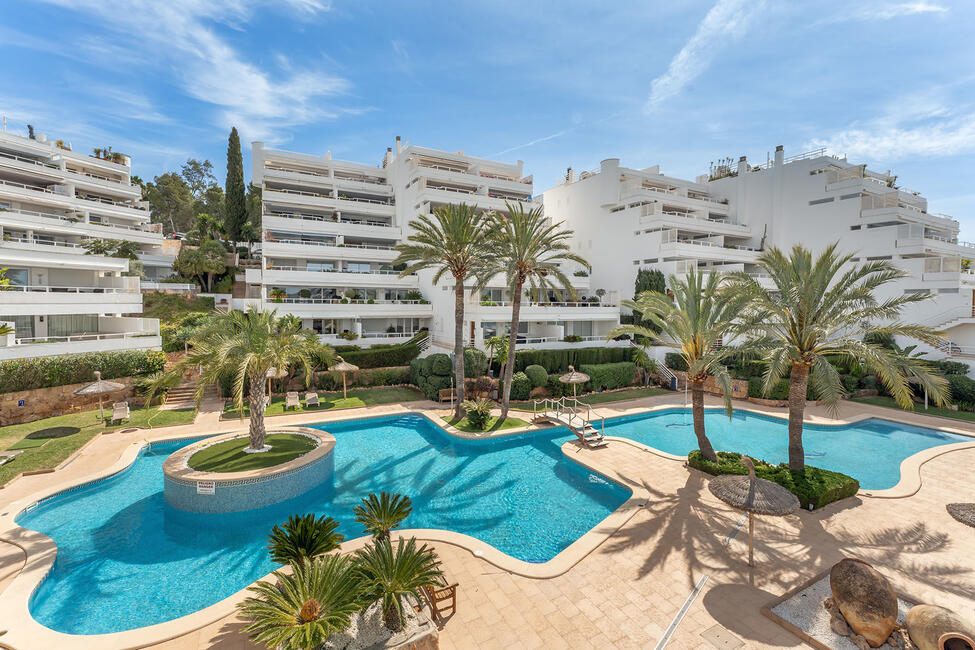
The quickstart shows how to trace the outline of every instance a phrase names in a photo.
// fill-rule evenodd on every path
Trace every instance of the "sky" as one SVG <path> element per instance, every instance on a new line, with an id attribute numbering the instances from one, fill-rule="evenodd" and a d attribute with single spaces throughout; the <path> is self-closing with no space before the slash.
<path id="1" fill-rule="evenodd" d="M 689 179 L 707 171 L 711 161 L 744 155 L 758 163 L 781 143 L 789 156 L 820 147 L 881 172 L 890 169 L 902 186 L 923 192 L 931 210 L 960 219 L 963 239 L 975 239 L 975 5 L 971 0 L 884 1 L 880 0 L 708 0 L 619 2 L 459 2 L 348 0 L 26 0 L 5 3 L 0 29 L 0 110 L 10 131 L 26 133 L 26 125 L 84 151 L 107 146 L 133 156 L 133 172 L 145 179 L 178 168 L 187 158 L 211 159 L 221 182 L 225 171 L 226 139 L 232 125 L 240 130 L 248 179 L 250 142 L 377 165 L 397 134 L 410 143 L 507 161 L 523 160 L 538 193 L 559 182 L 566 169 L 595 169 L 603 158 L 618 157 L 624 166 L 642 168 L 659 164 L 663 173 Z"/>

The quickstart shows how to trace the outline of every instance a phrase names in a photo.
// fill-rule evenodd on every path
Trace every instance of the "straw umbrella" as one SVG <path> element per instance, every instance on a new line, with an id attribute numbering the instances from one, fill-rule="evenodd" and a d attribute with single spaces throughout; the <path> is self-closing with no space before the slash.
<path id="1" fill-rule="evenodd" d="M 343 399 L 347 398 L 346 375 L 347 372 L 359 371 L 359 367 L 353 364 L 346 362 L 341 356 L 337 356 L 338 363 L 331 367 L 332 370 L 338 371 L 342 374 L 343 384 Z"/>
<path id="2" fill-rule="evenodd" d="M 119 383 L 102 380 L 100 371 L 95 371 L 94 374 L 96 381 L 81 388 L 75 391 L 76 395 L 99 395 L 99 405 L 100 419 L 104 420 L 104 416 L 102 400 L 102 395 L 125 389 L 124 385 Z"/>
<path id="3" fill-rule="evenodd" d="M 271 378 L 284 378 L 287 374 L 287 369 L 278 370 L 274 367 L 270 367 L 266 373 L 266 376 L 268 380 L 267 396 L 270 401 L 272 396 L 271 387 Z"/>
<path id="4" fill-rule="evenodd" d="M 741 460 L 749 469 L 749 476 L 737 475 L 723 475 L 711 479 L 708 486 L 711 493 L 720 500 L 737 509 L 747 512 L 749 524 L 749 566 L 754 566 L 753 557 L 754 515 L 786 516 L 799 508 L 799 499 L 785 488 L 773 482 L 757 477 L 752 459 L 742 455 Z"/>
<path id="5" fill-rule="evenodd" d="M 570 364 L 569 368 L 569 372 L 561 376 L 558 380 L 562 383 L 573 385 L 573 397 L 576 397 L 576 388 L 578 384 L 584 384 L 590 380 L 590 376 L 584 373 L 575 371 L 574 367 Z"/>

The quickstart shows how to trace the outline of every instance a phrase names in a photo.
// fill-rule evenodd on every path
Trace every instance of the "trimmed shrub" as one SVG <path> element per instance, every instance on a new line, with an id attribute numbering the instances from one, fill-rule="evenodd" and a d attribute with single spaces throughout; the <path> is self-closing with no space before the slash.
<path id="1" fill-rule="evenodd" d="M 780 379 L 768 394 L 763 393 L 763 377 L 753 377 L 748 380 L 748 396 L 754 398 L 774 400 L 788 400 L 789 392 L 789 379 Z M 807 390 L 807 400 L 809 396 Z"/>
<path id="2" fill-rule="evenodd" d="M 529 399 L 532 386 L 531 382 L 528 377 L 524 372 L 515 372 L 512 377 L 512 382 L 511 386 L 510 399 L 519 401 Z"/>
<path id="3" fill-rule="evenodd" d="M 436 375 L 447 376 L 451 375 L 453 370 L 453 366 L 449 356 L 447 354 L 437 353 L 429 356 L 431 367 L 430 374 Z"/>
<path id="4" fill-rule="evenodd" d="M 490 417 L 490 412 L 494 405 L 493 401 L 486 399 L 476 399 L 472 400 L 464 400 L 463 407 L 466 412 L 466 417 L 469 424 L 474 428 L 480 430 L 484 430 Z"/>
<path id="5" fill-rule="evenodd" d="M 411 361 L 409 373 L 410 381 L 417 386 L 427 399 L 434 400 L 439 399 L 439 390 L 451 387 L 452 364 L 447 354 L 437 353 L 424 358 Z"/>
<path id="6" fill-rule="evenodd" d="M 681 371 L 686 371 L 688 366 L 684 358 L 680 354 L 671 352 L 672 353 L 666 353 L 664 362 L 666 366 L 672 370 Z"/>
<path id="7" fill-rule="evenodd" d="M 872 375 L 866 375 L 860 379 L 858 383 L 859 388 L 864 389 L 873 390 L 877 388 L 877 380 L 876 376 Z"/>
<path id="8" fill-rule="evenodd" d="M 961 362 L 944 360 L 932 362 L 932 365 L 944 375 L 967 375 L 969 369 L 969 365 Z"/>
<path id="9" fill-rule="evenodd" d="M 585 364 L 580 367 L 581 372 L 589 375 L 592 390 L 597 391 L 608 390 L 625 387 L 633 384 L 635 380 L 636 368 L 634 362 L 620 362 L 618 363 L 599 364 L 593 365 Z"/>
<path id="10" fill-rule="evenodd" d="M 363 369 L 399 366 L 407 365 L 420 354 L 419 346 L 414 343 L 406 343 L 401 345 L 394 345 L 387 347 L 377 347 L 366 349 L 360 349 L 355 346 L 338 346 L 334 349 L 348 362 L 358 366 Z"/>
<path id="11" fill-rule="evenodd" d="M 548 349 L 528 350 L 517 350 L 515 356 L 515 371 L 524 371 L 528 365 L 541 365 L 548 373 L 567 373 L 569 364 L 579 369 L 583 364 L 593 364 L 612 363 L 633 360 L 634 348 L 611 348 L 599 347 L 597 348 L 577 348 L 552 350 Z"/>
<path id="12" fill-rule="evenodd" d="M 570 385 L 562 383 L 559 379 L 560 375 L 558 374 L 552 374 L 547 376 L 546 389 L 551 397 L 556 398 L 572 394 L 572 389 Z"/>
<path id="13" fill-rule="evenodd" d="M 546 385 L 548 378 L 548 374 L 543 366 L 535 364 L 527 366 L 524 370 L 524 372 L 531 382 L 533 387 L 541 387 Z"/>
<path id="14" fill-rule="evenodd" d="M 476 378 L 487 374 L 487 355 L 482 351 L 475 348 L 468 348 L 464 350 L 464 374 L 465 378 Z"/>
<path id="15" fill-rule="evenodd" d="M 5 393 L 94 381 L 94 371 L 101 371 L 103 380 L 124 377 L 146 375 L 162 371 L 167 360 L 161 351 L 143 350 L 126 350 L 87 353 L 47 357 L 17 359 L 0 362 L 0 393 Z"/>
<path id="16" fill-rule="evenodd" d="M 830 503 L 855 495 L 861 486 L 857 480 L 847 475 L 806 465 L 802 474 L 790 470 L 787 463 L 772 465 L 764 461 L 755 459 L 756 475 L 781 485 L 797 496 L 802 507 L 808 509 L 811 504 L 813 508 L 819 508 Z M 730 452 L 717 452 L 719 463 L 714 463 L 703 458 L 699 450 L 693 450 L 688 455 L 688 465 L 712 475 L 732 474 L 747 475 L 749 470 L 741 462 L 741 454 Z"/>
<path id="17" fill-rule="evenodd" d="M 964 375 L 954 374 L 948 374 L 946 379 L 950 388 L 952 402 L 956 404 L 971 404 L 975 403 L 975 380 Z"/>
<path id="18" fill-rule="evenodd" d="M 404 366 L 398 367 L 368 369 L 346 373 L 346 383 L 348 387 L 389 386 L 413 383 L 410 377 L 410 369 Z M 315 385 L 321 390 L 326 391 L 336 391 L 342 389 L 342 374 L 336 371 L 325 371 L 316 373 Z"/>

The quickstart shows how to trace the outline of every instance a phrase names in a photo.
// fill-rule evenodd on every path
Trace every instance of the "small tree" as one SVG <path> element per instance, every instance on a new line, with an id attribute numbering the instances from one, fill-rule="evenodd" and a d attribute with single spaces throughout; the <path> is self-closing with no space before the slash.
<path id="1" fill-rule="evenodd" d="M 292 514 L 284 524 L 274 526 L 269 536 L 268 550 L 273 561 L 282 564 L 309 560 L 337 549 L 345 539 L 342 534 L 335 532 L 339 524 L 335 519 L 323 515 L 317 519 L 313 513 L 302 516 Z"/>

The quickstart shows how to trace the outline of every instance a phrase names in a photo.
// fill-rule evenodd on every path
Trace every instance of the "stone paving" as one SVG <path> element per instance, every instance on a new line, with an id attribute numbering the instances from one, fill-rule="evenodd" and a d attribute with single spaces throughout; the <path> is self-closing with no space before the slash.
<path id="1" fill-rule="evenodd" d="M 905 498 L 856 497 L 812 513 L 802 512 L 783 518 L 756 519 L 756 568 L 746 566 L 747 525 L 730 538 L 742 517 L 709 495 L 704 474 L 685 468 L 681 462 L 614 440 L 605 449 L 585 450 L 566 442 L 567 455 L 626 484 L 640 486 L 651 495 L 648 504 L 591 553 L 560 576 L 542 580 L 510 574 L 451 544 L 434 543 L 451 578 L 460 583 L 457 612 L 442 624 L 440 648 L 649 648 L 657 645 L 696 586 L 701 589 L 669 639 L 668 648 L 796 647 L 800 640 L 760 614 L 762 605 L 827 569 L 843 556 L 854 555 L 868 560 L 889 577 L 901 592 L 975 616 L 975 534 L 944 511 L 948 502 L 975 501 L 975 448 L 956 450 L 933 458 L 921 466 L 921 489 Z M 46 477 L 27 477 L 0 491 L 0 505 L 28 492 L 30 485 L 87 473 L 117 457 L 119 442 L 109 445 L 112 436 L 102 436 L 85 450 L 85 459 Z M 154 647 L 168 650 L 206 648 L 254 648 L 240 632 L 241 623 L 232 616 Z M 868 414 L 930 426 L 946 426 L 975 433 L 973 425 L 854 404 L 842 404 L 839 417 Z M 623 404 L 601 405 L 600 412 L 609 417 L 674 400 L 667 396 Z M 5 548 L 0 551 L 0 590 L 24 556 Z M 811 408 L 810 421 L 830 421 L 824 410 Z M 391 409 L 370 409 L 354 415 L 377 414 Z M 781 415 L 781 409 L 756 409 Z"/>

